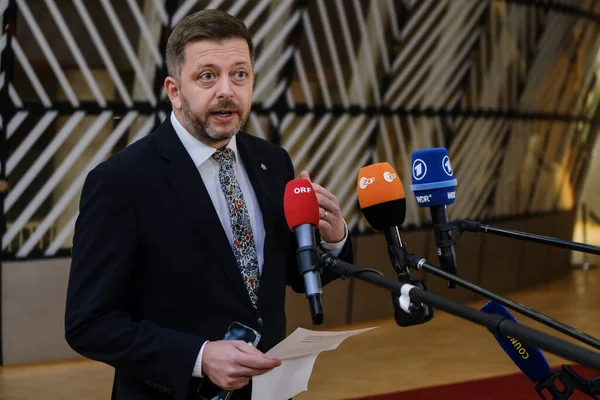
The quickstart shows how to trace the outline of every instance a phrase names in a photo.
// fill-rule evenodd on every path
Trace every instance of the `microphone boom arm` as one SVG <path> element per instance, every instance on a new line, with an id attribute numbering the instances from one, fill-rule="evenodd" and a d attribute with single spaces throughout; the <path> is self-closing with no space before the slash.
<path id="1" fill-rule="evenodd" d="M 426 291 L 427 289 L 425 282 L 419 280 L 411 279 L 408 260 L 408 253 L 406 247 L 401 238 L 398 226 L 394 226 L 384 229 L 384 233 L 388 247 L 388 253 L 394 269 L 400 282 L 410 284 Z M 432 319 L 434 315 L 434 309 L 430 306 L 409 302 L 409 312 L 405 311 L 402 306 L 402 302 L 406 301 L 405 297 L 391 292 L 391 297 L 394 310 L 394 318 L 399 326 L 405 327 L 417 325 L 425 323 Z"/>
<path id="2" fill-rule="evenodd" d="M 482 232 L 515 239 L 519 239 L 536 243 L 541 244 L 549 245 L 590 254 L 600 255 L 600 247 L 590 245 L 582 243 L 562 240 L 546 236 L 539 235 L 517 231 L 492 227 L 481 223 L 477 221 L 464 220 L 460 220 L 448 224 L 441 229 L 446 230 L 456 230 L 460 233 L 455 239 L 463 232 L 472 232 L 477 233 Z"/>
<path id="3" fill-rule="evenodd" d="M 496 302 L 516 311 L 532 319 L 580 341 L 597 349 L 600 350 L 600 340 L 599 340 L 572 327 L 556 321 L 545 315 L 531 309 L 521 304 L 496 294 L 462 279 L 454 275 L 448 273 L 428 263 L 425 258 L 415 255 L 408 256 L 409 266 L 417 270 L 424 270 L 437 276 L 443 279 L 449 280 L 464 288 Z"/>
<path id="4" fill-rule="evenodd" d="M 550 335 L 519 324 L 504 316 L 488 314 L 459 303 L 452 301 L 420 289 L 409 284 L 398 282 L 388 278 L 378 271 L 361 269 L 351 264 L 338 259 L 325 252 L 317 249 L 316 252 L 321 264 L 346 278 L 350 277 L 362 280 L 391 291 L 408 299 L 410 303 L 412 300 L 438 308 L 461 318 L 485 327 L 493 333 L 515 338 L 526 344 L 540 348 L 562 357 L 596 370 L 600 371 L 600 355 L 577 345 L 554 337 Z"/>

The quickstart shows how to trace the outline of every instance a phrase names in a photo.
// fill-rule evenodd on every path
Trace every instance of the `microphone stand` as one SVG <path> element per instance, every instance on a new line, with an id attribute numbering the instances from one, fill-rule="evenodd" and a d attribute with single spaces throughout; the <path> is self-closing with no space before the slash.
<path id="1" fill-rule="evenodd" d="M 388 252 L 393 267 L 397 275 L 398 281 L 404 283 L 408 283 L 421 289 L 428 290 L 424 282 L 419 280 L 411 279 L 408 263 L 406 247 L 400 238 L 399 229 L 395 226 L 384 230 L 384 234 L 388 245 Z M 391 296 L 394 309 L 394 317 L 398 326 L 405 327 L 422 324 L 431 320 L 434 315 L 433 307 L 422 304 L 417 306 L 413 305 L 413 312 L 409 313 L 404 311 L 400 306 L 400 296 L 391 292 Z"/>
<path id="2" fill-rule="evenodd" d="M 495 294 L 445 272 L 427 263 L 424 258 L 414 255 L 409 257 L 409 266 L 419 270 L 423 269 L 437 276 L 456 283 L 461 286 L 523 314 L 595 348 L 600 350 L 600 341 L 567 325 L 558 322 L 542 314 L 536 312 L 518 303 L 496 295 Z M 477 221 L 459 220 L 438 225 L 434 228 L 442 232 L 448 232 L 454 230 L 459 233 L 450 240 L 452 245 L 456 244 L 463 232 L 481 232 L 548 245 L 587 253 L 600 255 L 600 248 L 582 243 L 566 241 L 550 237 L 491 227 Z"/>
<path id="3" fill-rule="evenodd" d="M 552 395 L 552 399 L 557 400 L 564 400 L 570 398 L 575 391 L 579 391 L 594 399 L 599 399 L 595 395 L 600 393 L 600 376 L 587 380 L 576 374 L 571 367 L 563 364 L 560 370 L 555 371 L 547 378 L 537 383 L 535 389 L 538 394 L 541 398 L 546 400 L 543 390 L 547 390 Z M 564 389 L 561 390 L 556 384 L 556 380 L 560 381 Z"/>
<path id="4" fill-rule="evenodd" d="M 378 271 L 370 269 L 362 269 L 356 266 L 338 259 L 316 247 L 315 251 L 320 262 L 324 266 L 337 273 L 344 278 L 353 278 L 362 280 L 393 292 L 401 297 L 401 308 L 410 313 L 415 307 L 411 307 L 414 301 L 432 306 L 464 319 L 485 327 L 495 334 L 513 337 L 526 344 L 534 346 L 593 369 L 600 371 L 600 355 L 587 349 L 554 337 L 542 332 L 519 324 L 504 316 L 486 313 L 433 294 L 409 284 L 398 282 L 388 278 Z"/>
<path id="5" fill-rule="evenodd" d="M 427 263 L 425 259 L 416 255 L 407 255 L 409 267 L 426 271 L 444 279 L 450 280 L 458 285 L 523 314 L 543 324 L 553 328 L 595 348 L 600 350 L 600 340 L 550 318 L 523 305 L 484 289 L 433 266 Z M 544 389 L 549 392 L 554 400 L 563 400 L 567 399 L 577 390 L 595 399 L 599 399 L 595 395 L 600 393 L 600 376 L 587 380 L 578 375 L 568 365 L 562 365 L 562 369 L 554 372 L 546 379 L 537 383 L 535 389 L 541 398 L 545 400 Z M 564 389 L 559 388 L 555 382 L 560 381 Z"/>
<path id="6" fill-rule="evenodd" d="M 452 274 L 446 272 L 428 263 L 425 258 L 416 255 L 407 256 L 409 267 L 419 270 L 423 270 L 446 280 L 449 280 L 462 287 L 514 310 L 521 313 L 534 320 L 552 328 L 595 348 L 600 350 L 600 340 L 599 340 L 572 327 L 559 322 L 545 315 L 514 301 L 498 295 L 462 279 Z"/>
<path id="7" fill-rule="evenodd" d="M 459 236 L 464 232 L 472 232 L 477 233 L 482 232 L 515 239 L 519 239 L 536 243 L 548 245 L 591 254 L 600 255 L 600 247 L 589 245 L 582 243 L 562 240 L 546 236 L 537 235 L 523 232 L 497 228 L 482 224 L 477 221 L 463 220 L 459 220 L 437 227 L 441 231 L 449 231 L 454 230 L 458 231 L 458 235 L 452 240 L 454 245 Z"/>
<path id="8" fill-rule="evenodd" d="M 384 234 L 386 241 L 388 244 L 388 253 L 394 269 L 398 277 L 399 281 L 406 282 L 411 279 L 411 275 L 408 266 L 407 254 L 404 243 L 400 240 L 399 229 L 396 225 L 388 229 L 384 230 Z"/>

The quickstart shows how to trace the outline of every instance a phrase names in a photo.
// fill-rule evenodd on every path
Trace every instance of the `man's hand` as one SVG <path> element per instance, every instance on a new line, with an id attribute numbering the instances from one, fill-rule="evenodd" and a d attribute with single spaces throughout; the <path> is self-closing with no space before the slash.
<path id="1" fill-rule="evenodd" d="M 299 177 L 310 181 L 317 196 L 317 199 L 320 207 L 319 212 L 320 219 L 319 224 L 319 230 L 321 238 L 328 243 L 337 243 L 343 240 L 345 236 L 345 225 L 344 220 L 341 214 L 341 210 L 337 199 L 333 194 L 323 187 L 312 182 L 307 171 L 302 171 Z"/>
<path id="2" fill-rule="evenodd" d="M 282 364 L 280 360 L 267 357 L 261 352 L 244 341 L 236 340 L 222 340 L 220 341 L 208 342 L 205 346 L 202 358 L 202 368 L 204 375 L 209 377 L 212 382 L 223 389 L 229 391 L 239 389 L 247 385 L 252 377 L 263 374 Z"/>

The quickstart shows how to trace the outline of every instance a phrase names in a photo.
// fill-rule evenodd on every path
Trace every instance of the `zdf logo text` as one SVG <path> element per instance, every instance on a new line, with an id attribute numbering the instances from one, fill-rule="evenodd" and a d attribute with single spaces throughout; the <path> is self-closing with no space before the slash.
<path id="1" fill-rule="evenodd" d="M 362 190 L 366 189 L 368 185 L 373 184 L 375 181 L 375 177 L 370 178 L 364 177 L 363 176 L 360 180 L 359 185 Z"/>
<path id="2" fill-rule="evenodd" d="M 394 181 L 397 177 L 397 175 L 388 171 L 385 171 L 383 175 L 385 181 L 390 183 Z"/>

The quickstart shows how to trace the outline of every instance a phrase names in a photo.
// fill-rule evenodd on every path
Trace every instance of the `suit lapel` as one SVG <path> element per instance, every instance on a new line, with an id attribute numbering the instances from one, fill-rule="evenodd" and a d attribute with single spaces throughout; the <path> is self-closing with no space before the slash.
<path id="1" fill-rule="evenodd" d="M 247 173 L 255 193 L 262 213 L 266 232 L 272 219 L 272 210 L 275 205 L 275 200 L 271 198 L 269 188 L 269 172 L 266 166 L 269 164 L 269 160 L 263 155 L 257 152 L 256 148 L 250 148 L 247 139 L 244 135 L 237 135 L 237 146 L 245 169 Z"/>
<path id="2" fill-rule="evenodd" d="M 209 251 L 214 252 L 214 259 L 218 261 L 231 282 L 235 290 L 245 304 L 250 310 L 254 310 L 234 255 L 228 240 L 204 183 L 197 168 L 177 136 L 168 117 L 157 132 L 157 141 L 160 152 L 165 161 L 164 166 L 164 174 L 190 216 L 202 239 L 201 245 Z"/>

